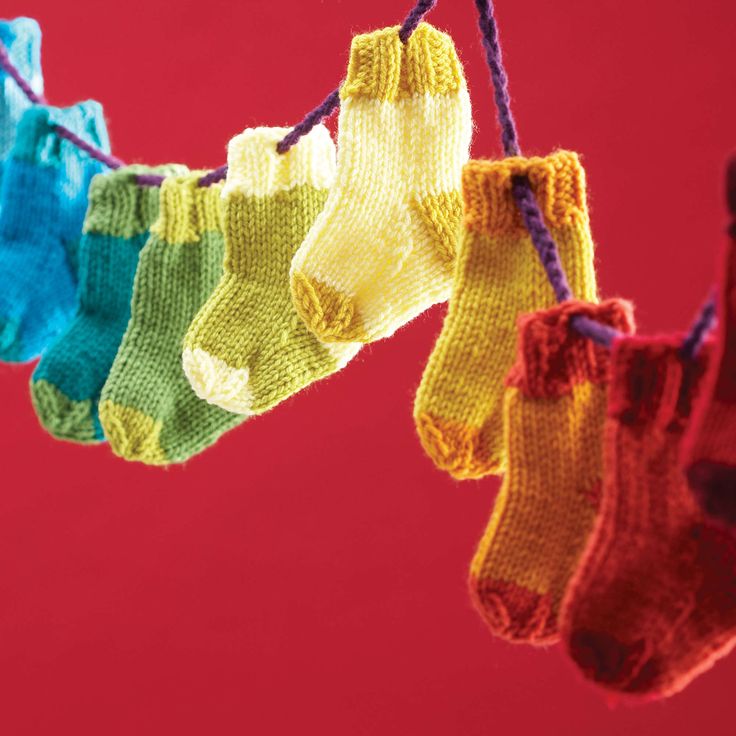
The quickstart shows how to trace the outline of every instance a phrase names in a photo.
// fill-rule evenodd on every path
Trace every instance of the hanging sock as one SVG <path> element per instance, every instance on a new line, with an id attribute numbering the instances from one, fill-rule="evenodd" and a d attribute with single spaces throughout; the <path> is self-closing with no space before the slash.
<path id="1" fill-rule="evenodd" d="M 388 336 L 434 304 L 449 297 L 462 207 L 459 189 L 462 165 L 467 161 L 472 127 L 470 104 L 462 69 L 450 36 L 422 23 L 404 45 L 396 27 L 353 38 L 347 78 L 342 88 L 339 128 L 337 179 L 324 208 L 293 260 L 291 276 L 292 294 L 297 311 L 313 333 L 326 342 L 371 342 Z"/>
<path id="2" fill-rule="evenodd" d="M 697 399 L 708 360 L 708 347 L 697 361 L 684 360 L 680 352 L 681 339 L 630 337 L 618 340 L 613 346 L 607 420 L 604 432 L 604 480 L 601 510 L 578 570 L 569 587 L 563 607 L 560 628 L 569 653 L 586 677 L 609 689 L 638 696 L 663 697 L 678 692 L 736 645 L 736 537 L 708 520 L 698 506 L 677 463 L 683 434 L 690 418 L 691 406 Z"/>
<path id="3" fill-rule="evenodd" d="M 129 321 L 134 279 L 140 253 L 148 238 L 150 227 L 158 216 L 159 189 L 138 185 L 136 177 L 145 174 L 166 175 L 181 174 L 185 169 L 180 166 L 149 167 L 137 165 L 94 177 L 89 192 L 89 204 L 79 254 L 78 306 L 75 316 L 67 328 L 43 355 L 32 377 L 31 388 L 32 399 L 39 420 L 46 430 L 56 438 L 82 443 L 105 441 L 97 410 L 100 394 Z"/>
<path id="4" fill-rule="evenodd" d="M 730 525 L 736 525 L 736 162 L 731 164 L 730 199 L 735 223 L 731 226 L 718 293 L 719 310 L 718 319 L 718 332 L 714 358 L 709 368 L 702 397 L 695 410 L 693 420 L 686 436 L 683 451 L 683 461 L 689 482 L 706 512 Z"/>
<path id="5" fill-rule="evenodd" d="M 558 616 L 562 597 L 592 528 L 599 502 L 602 477 L 602 437 L 606 403 L 606 388 L 609 351 L 578 335 L 570 326 L 570 318 L 580 314 L 622 331 L 633 331 L 632 306 L 616 299 L 597 305 L 570 302 L 519 318 L 518 356 L 506 380 L 504 415 L 508 467 L 491 519 L 471 566 L 470 587 L 475 606 L 494 634 L 510 641 L 541 645 L 558 641 Z"/>
<path id="6" fill-rule="evenodd" d="M 514 362 L 517 315 L 551 307 L 557 301 L 512 196 L 512 177 L 526 175 L 555 240 L 575 298 L 588 302 L 597 302 L 594 250 L 586 202 L 585 175 L 576 153 L 560 151 L 545 158 L 510 158 L 499 162 L 472 161 L 463 170 L 464 221 L 453 291 L 445 324 L 424 373 L 415 401 L 414 418 L 423 448 L 436 465 L 458 479 L 476 478 L 503 471 L 506 462 L 503 434 L 504 379 Z"/>
<path id="7" fill-rule="evenodd" d="M 41 31 L 36 21 L 29 18 L 18 18 L 13 20 L 0 20 L 0 42 L 6 51 L 11 62 L 39 96 L 43 94 L 43 82 L 40 59 L 41 39 Z M 0 69 L 0 180 L 1 182 L 4 163 L 12 148 L 15 140 L 17 127 L 23 114 L 32 104 L 15 81 L 4 70 Z"/>
<path id="8" fill-rule="evenodd" d="M 224 191 L 225 252 L 224 273 L 218 286 L 194 320 L 184 341 L 183 366 L 190 383 L 200 398 L 234 413 L 246 415 L 261 414 L 315 381 L 340 370 L 358 351 L 360 344 L 326 345 L 310 332 L 295 312 L 289 289 L 289 271 L 293 255 L 325 203 L 335 172 L 335 148 L 326 127 L 319 125 L 282 156 L 275 147 L 289 130 L 285 128 L 259 128 L 247 130 L 229 144 L 228 173 Z"/>
<path id="9" fill-rule="evenodd" d="M 192 319 L 216 287 L 221 276 L 224 248 L 221 202 L 222 184 L 200 188 L 198 181 L 205 171 L 167 178 L 161 186 L 159 218 L 151 228 L 151 236 L 141 253 L 135 278 L 131 308 L 131 318 L 101 395 L 99 414 L 104 434 L 115 454 L 127 460 L 160 465 L 184 462 L 215 442 L 223 433 L 241 422 L 243 418 L 201 401 L 191 388 L 181 367 L 182 342 Z"/>
<path id="10" fill-rule="evenodd" d="M 3 204 L 0 213 L 0 360 L 8 362 L 25 362 L 37 357 L 68 323 L 76 307 L 76 295 L 78 250 L 87 204 L 88 191 L 92 178 L 107 168 L 56 133 L 55 124 L 61 124 L 88 142 L 109 153 L 109 144 L 102 108 L 97 102 L 88 101 L 66 109 L 37 106 L 26 111 L 21 119 L 12 152 L 5 166 L 0 197 Z"/>

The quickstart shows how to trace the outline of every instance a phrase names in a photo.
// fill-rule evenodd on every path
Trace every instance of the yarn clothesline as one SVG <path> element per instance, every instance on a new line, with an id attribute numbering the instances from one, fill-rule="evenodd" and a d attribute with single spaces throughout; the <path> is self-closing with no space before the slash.
<path id="1" fill-rule="evenodd" d="M 493 0 L 474 0 L 479 16 L 479 27 L 491 76 L 503 150 L 506 157 L 521 156 L 521 151 L 517 127 L 512 113 L 507 74 L 504 66 Z M 567 301 L 574 297 L 563 267 L 557 246 L 545 223 L 527 176 L 517 175 L 512 178 L 512 193 L 523 220 L 558 302 Z M 276 146 L 278 153 L 284 154 L 317 125 L 333 113 L 340 105 L 340 85 L 315 108 L 308 113 Z M 681 353 L 686 360 L 694 358 L 717 320 L 715 290 L 713 290 L 701 309 L 683 343 Z M 571 318 L 571 324 L 578 333 L 608 348 L 620 334 L 617 330 L 582 315 Z M 111 169 L 116 169 L 125 165 L 123 161 L 91 145 L 64 126 L 56 124 L 56 129 L 59 135 Z M 399 39 L 405 44 L 423 19 L 436 5 L 438 0 L 418 0 L 399 29 Z M 10 75 L 33 104 L 46 104 L 45 98 L 35 92 L 12 63 L 4 46 L 0 43 L 0 67 Z M 206 187 L 223 180 L 229 168 L 224 164 L 199 179 L 199 186 Z M 148 186 L 160 186 L 165 179 L 161 175 L 137 175 L 138 184 Z"/>
<path id="2" fill-rule="evenodd" d="M 492 81 L 503 150 L 506 157 L 521 155 L 518 132 L 512 112 L 507 76 L 504 65 L 494 7 L 493 0 L 474 0 L 479 14 L 479 26 Z M 512 192 L 526 228 L 536 249 L 558 302 L 568 301 L 574 297 L 563 267 L 557 246 L 545 223 L 527 176 L 514 176 L 512 182 Z M 706 301 L 683 343 L 681 352 L 684 358 L 694 358 L 716 321 L 716 296 L 713 292 Z M 571 318 L 572 327 L 582 335 L 608 348 L 620 334 L 617 330 L 581 315 Z"/>

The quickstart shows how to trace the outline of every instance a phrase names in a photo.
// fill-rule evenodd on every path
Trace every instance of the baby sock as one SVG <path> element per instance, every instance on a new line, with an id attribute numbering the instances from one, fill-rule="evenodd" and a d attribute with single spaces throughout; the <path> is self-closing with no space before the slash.
<path id="1" fill-rule="evenodd" d="M 225 255 L 224 272 L 220 284 L 197 315 L 184 341 L 183 364 L 187 377 L 199 397 L 232 412 L 247 415 L 263 413 L 306 386 L 342 368 L 358 351 L 360 344 L 324 344 L 308 330 L 295 311 L 289 289 L 289 270 L 294 253 L 322 208 L 334 178 L 335 150 L 327 128 L 319 125 L 286 154 L 280 155 L 275 147 L 289 129 L 259 128 L 248 130 L 230 141 L 228 177 L 224 188 Z"/>
<path id="2" fill-rule="evenodd" d="M 159 167 L 132 166 L 94 177 L 89 192 L 89 204 L 79 254 L 78 309 L 70 324 L 43 355 L 32 377 L 31 390 L 34 407 L 41 423 L 55 438 L 83 443 L 99 442 L 104 440 L 97 409 L 100 393 L 109 372 L 130 317 L 130 304 L 135 274 L 140 252 L 147 240 L 150 227 L 158 215 L 159 189 L 138 185 L 136 177 L 142 174 L 168 175 L 182 172 L 183 167 Z"/>
<path id="3" fill-rule="evenodd" d="M 0 361 L 23 362 L 36 358 L 67 324 L 73 315 L 76 305 L 77 261 L 91 178 L 107 168 L 56 133 L 55 126 L 60 123 L 91 144 L 109 153 L 109 145 L 102 109 L 98 103 L 90 101 L 66 109 L 38 106 L 28 109 L 21 119 L 10 158 L 6 161 L 1 190 L 2 208 L 0 212 Z"/>
<path id="4" fill-rule="evenodd" d="M 13 20 L 0 20 L 0 42 L 6 51 L 11 62 L 36 93 L 40 95 L 44 92 L 40 59 L 41 31 L 36 21 L 29 18 L 18 18 Z M 0 147 L 0 182 L 4 163 L 11 150 L 16 136 L 16 130 L 22 114 L 32 105 L 18 85 L 6 72 L 0 69 Z"/>
<path id="5" fill-rule="evenodd" d="M 217 285 L 222 273 L 224 246 L 220 197 L 223 184 L 200 188 L 198 181 L 204 171 L 167 178 L 161 187 L 159 217 L 151 229 L 151 236 L 141 253 L 134 283 L 130 320 L 101 395 L 99 413 L 103 431 L 114 453 L 126 459 L 153 465 L 163 465 L 185 461 L 215 442 L 224 432 L 241 422 L 243 418 L 201 401 L 190 387 L 181 365 L 182 342 L 191 321 Z"/>
<path id="6" fill-rule="evenodd" d="M 423 447 L 435 464 L 460 480 L 502 472 L 505 462 L 503 435 L 503 382 L 514 360 L 517 315 L 554 306 L 555 296 L 514 201 L 511 189 L 513 176 L 527 175 L 559 251 L 574 297 L 588 303 L 597 301 L 594 253 L 586 202 L 585 176 L 576 153 L 559 152 L 545 158 L 512 158 L 497 162 L 473 161 L 463 171 L 465 222 L 448 314 L 417 393 L 414 410 L 416 426 Z"/>
<path id="7" fill-rule="evenodd" d="M 616 342 L 612 351 L 607 422 L 604 429 L 604 479 L 601 510 L 563 604 L 561 631 L 569 653 L 586 676 L 606 688 L 639 696 L 660 697 L 676 693 L 731 649 L 736 641 L 736 538 L 707 520 L 697 504 L 677 463 L 682 437 L 707 364 L 707 352 L 696 361 L 686 361 L 680 354 L 681 339 L 624 337 Z"/>
<path id="8" fill-rule="evenodd" d="M 683 457 L 688 479 L 703 507 L 709 514 L 731 525 L 736 525 L 736 225 L 734 225 L 728 245 L 718 295 L 719 304 L 718 329 L 715 354 L 707 375 L 701 400 L 696 407 L 691 425 L 686 436 Z"/>
<path id="9" fill-rule="evenodd" d="M 371 342 L 389 335 L 434 304 L 448 299 L 462 209 L 459 189 L 462 165 L 467 161 L 472 126 L 470 103 L 462 70 L 451 37 L 423 23 L 404 45 L 396 27 L 354 37 L 346 80 L 341 90 L 337 177 L 324 208 L 293 260 L 291 284 L 295 307 L 309 328 L 326 342 Z"/>
<path id="10" fill-rule="evenodd" d="M 613 299 L 597 306 L 574 301 L 519 318 L 518 357 L 506 380 L 504 415 L 508 468 L 489 523 L 471 567 L 470 589 L 478 611 L 495 634 L 513 642 L 545 644 L 558 640 L 558 618 L 561 599 L 591 530 L 598 507 L 602 477 L 602 436 L 605 413 L 609 352 L 571 330 L 569 318 L 581 314 L 622 331 L 632 332 L 633 321 L 630 304 Z"/>

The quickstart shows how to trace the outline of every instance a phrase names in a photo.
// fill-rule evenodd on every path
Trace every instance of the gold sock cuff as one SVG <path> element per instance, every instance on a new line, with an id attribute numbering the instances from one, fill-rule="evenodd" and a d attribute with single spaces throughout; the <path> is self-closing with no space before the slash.
<path id="1" fill-rule="evenodd" d="M 238 192 L 248 196 L 268 196 L 303 185 L 309 185 L 319 189 L 328 189 L 334 182 L 336 166 L 336 152 L 334 143 L 325 125 L 317 125 L 285 154 L 278 153 L 277 144 L 291 129 L 275 127 L 261 127 L 248 129 L 231 140 L 228 147 L 228 171 L 223 196 Z"/>
<path id="2" fill-rule="evenodd" d="M 553 228 L 570 225 L 577 219 L 587 218 L 586 187 L 585 172 L 576 153 L 568 151 L 559 151 L 546 157 L 512 157 L 499 161 L 470 161 L 463 170 L 464 222 L 468 230 L 489 235 L 518 234 L 527 232 L 512 194 L 512 180 L 516 175 L 528 177 L 547 226 Z"/>
<path id="3" fill-rule="evenodd" d="M 433 95 L 446 95 L 457 92 L 465 86 L 463 71 L 451 37 L 428 24 L 421 23 L 405 45 L 401 42 L 397 26 L 354 37 L 352 42 L 347 77 L 340 93 L 341 99 L 364 97 L 387 101 L 428 94 Z"/>
<path id="4" fill-rule="evenodd" d="M 198 186 L 199 179 L 208 172 L 204 171 L 193 171 L 184 175 L 167 178 L 161 185 L 159 218 L 151 228 L 151 232 L 157 235 L 169 244 L 197 243 L 206 232 L 222 231 L 222 213 L 221 198 L 223 187 L 222 181 L 207 187 Z"/>
<path id="5" fill-rule="evenodd" d="M 89 192 L 89 204 L 84 225 L 84 232 L 129 239 L 147 232 L 151 224 L 157 217 L 159 209 L 159 191 L 157 187 L 144 186 L 139 184 L 135 178 L 141 175 L 155 175 L 162 176 L 181 175 L 187 171 L 186 166 L 172 164 L 153 167 L 138 165 L 127 166 L 117 170 L 95 176 L 92 180 Z"/>

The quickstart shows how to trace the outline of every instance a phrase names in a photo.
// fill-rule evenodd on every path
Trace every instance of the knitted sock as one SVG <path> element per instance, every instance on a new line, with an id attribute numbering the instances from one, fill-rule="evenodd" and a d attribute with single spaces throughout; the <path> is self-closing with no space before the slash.
<path id="1" fill-rule="evenodd" d="M 151 229 L 151 236 L 141 253 L 134 283 L 130 321 L 102 392 L 99 411 L 102 427 L 114 453 L 126 459 L 153 465 L 163 465 L 185 461 L 215 442 L 223 433 L 241 422 L 242 418 L 200 400 L 190 387 L 181 365 L 182 342 L 192 320 L 216 286 L 222 273 L 224 246 L 220 198 L 223 184 L 206 187 L 197 186 L 203 172 L 192 173 L 168 178 L 161 187 L 159 217 Z"/>
<path id="2" fill-rule="evenodd" d="M 335 147 L 325 126 L 318 126 L 285 155 L 277 154 L 276 144 L 289 130 L 278 128 L 259 128 L 248 130 L 230 142 L 228 176 L 223 193 L 226 249 L 223 276 L 217 289 L 198 313 L 184 341 L 183 363 L 186 374 L 198 397 L 232 412 L 245 415 L 258 414 L 271 408 L 309 384 L 342 368 L 361 347 L 355 344 L 324 345 L 307 328 L 295 312 L 289 289 L 289 270 L 294 253 L 325 203 L 334 176 Z"/>
<path id="3" fill-rule="evenodd" d="M 0 42 L 8 53 L 9 59 L 32 88 L 39 95 L 43 93 L 43 83 L 40 60 L 41 32 L 37 22 L 29 18 L 18 18 L 10 21 L 0 20 Z M 32 105 L 14 80 L 0 69 L 0 180 L 1 182 L 4 162 L 11 150 L 16 136 L 16 130 L 22 114 Z"/>
<path id="4" fill-rule="evenodd" d="M 40 106 L 29 108 L 22 117 L 10 158 L 6 161 L 1 190 L 2 208 L 0 212 L 0 361 L 23 362 L 38 356 L 70 320 L 76 307 L 77 253 L 87 206 L 87 196 L 92 177 L 105 169 L 104 165 L 94 160 L 71 143 L 57 135 L 54 125 L 62 124 L 87 141 L 106 151 L 109 147 L 102 109 L 97 102 L 86 102 L 70 108 L 62 109 Z"/>
<path id="5" fill-rule="evenodd" d="M 514 201 L 511 189 L 513 175 L 527 175 L 556 243 L 575 298 L 588 302 L 597 301 L 593 246 L 586 203 L 585 174 L 575 153 L 559 152 L 545 158 L 513 158 L 498 162 L 472 161 L 463 170 L 463 185 L 465 230 L 461 242 L 452 295 L 445 324 L 424 373 L 415 401 L 414 417 L 422 445 L 435 464 L 458 479 L 475 478 L 504 470 L 505 458 L 503 435 L 503 382 L 514 360 L 517 315 L 554 306 L 556 299 Z"/>
<path id="6" fill-rule="evenodd" d="M 691 404 L 701 388 L 707 356 L 686 363 L 680 354 L 680 338 L 621 338 L 612 351 L 608 411 L 604 435 L 604 479 L 601 510 L 578 569 L 567 591 L 561 618 L 562 635 L 570 654 L 587 677 L 610 689 L 640 696 L 666 696 L 678 691 L 736 644 L 736 538 L 706 520 L 677 464 L 683 432 L 689 419 Z"/>
<path id="7" fill-rule="evenodd" d="M 157 167 L 131 166 L 124 169 L 95 177 L 90 187 L 89 204 L 79 255 L 80 266 L 77 311 L 71 323 L 44 354 L 32 377 L 31 390 L 34 407 L 41 423 L 55 438 L 85 443 L 104 441 L 97 410 L 100 393 L 107 377 L 130 318 L 130 303 L 139 255 L 148 238 L 148 230 L 158 215 L 159 189 L 137 185 L 136 176 L 142 174 L 173 174 L 181 171 L 182 167 Z"/>
<path id="8" fill-rule="evenodd" d="M 353 38 L 347 78 L 341 90 L 337 178 L 325 207 L 293 260 L 291 284 L 295 307 L 310 329 L 326 342 L 369 342 L 388 336 L 435 303 L 448 299 L 462 209 L 459 189 L 462 164 L 467 160 L 472 126 L 470 104 L 462 69 L 450 37 L 422 23 L 405 45 L 400 40 L 396 27 Z"/>
<path id="9" fill-rule="evenodd" d="M 558 640 L 558 616 L 561 599 L 591 530 L 597 510 L 602 476 L 602 434 L 605 415 L 608 352 L 570 330 L 569 319 L 579 313 L 628 333 L 634 328 L 629 304 L 612 299 L 599 305 L 570 302 L 519 319 L 518 357 L 507 378 L 504 411 L 508 468 L 489 523 L 471 567 L 470 592 L 478 610 L 494 634 L 511 641 L 544 644 Z"/>
<path id="10" fill-rule="evenodd" d="M 736 526 L 736 226 L 726 254 L 723 276 L 719 285 L 719 316 L 716 354 L 709 368 L 701 400 L 695 410 L 693 420 L 686 436 L 683 457 L 690 486 L 696 493 L 704 509 L 711 515 Z"/>

